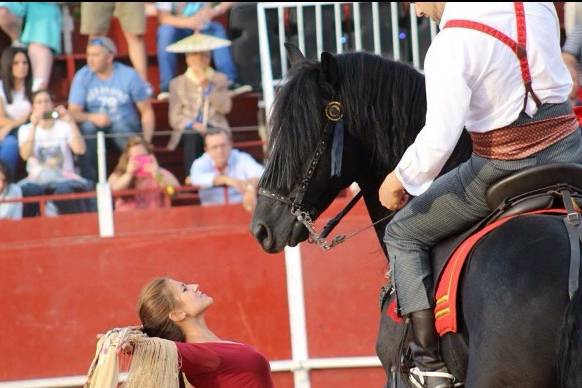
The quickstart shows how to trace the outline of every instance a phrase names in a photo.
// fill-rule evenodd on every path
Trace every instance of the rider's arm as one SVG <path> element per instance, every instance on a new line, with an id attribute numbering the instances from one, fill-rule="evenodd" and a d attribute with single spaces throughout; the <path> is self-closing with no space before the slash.
<path id="1" fill-rule="evenodd" d="M 427 105 L 427 110 L 425 126 L 417 136 L 413 144 L 407 149 L 395 170 L 396 175 L 408 193 L 415 195 L 421 194 L 428 188 L 439 173 L 454 149 L 458 140 L 461 136 L 468 112 L 472 92 L 469 86 L 469 78 L 466 72 L 466 59 L 459 48 L 451 44 L 450 40 L 451 36 L 447 36 L 450 31 L 444 30 L 436 37 L 431 46 L 425 60 L 425 74 Z"/>

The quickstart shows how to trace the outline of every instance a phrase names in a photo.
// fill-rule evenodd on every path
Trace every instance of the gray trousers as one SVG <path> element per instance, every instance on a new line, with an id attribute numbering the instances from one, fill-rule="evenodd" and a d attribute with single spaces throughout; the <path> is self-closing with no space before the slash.
<path id="1" fill-rule="evenodd" d="M 433 283 L 430 255 L 430 249 L 443 239 L 467 229 L 490 213 L 486 201 L 486 191 L 494 183 L 522 169 L 543 164 L 566 162 L 582 163 L 582 135 L 579 129 L 572 134 L 549 147 L 529 157 L 523 159 L 507 161 L 483 158 L 473 154 L 471 158 L 446 174 L 436 179 L 426 192 L 412 200 L 398 212 L 386 228 L 384 240 L 389 255 L 393 281 L 402 315 L 434 307 L 430 296 Z"/>

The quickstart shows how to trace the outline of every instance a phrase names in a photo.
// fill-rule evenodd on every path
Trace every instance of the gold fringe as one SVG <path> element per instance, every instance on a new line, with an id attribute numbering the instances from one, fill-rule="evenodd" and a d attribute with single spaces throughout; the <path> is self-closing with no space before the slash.
<path id="1" fill-rule="evenodd" d="M 173 341 L 157 338 L 150 338 L 140 331 L 133 328 L 118 328 L 109 331 L 98 341 L 96 354 L 88 373 L 88 379 L 85 388 L 117 388 L 119 377 L 119 357 L 116 352 L 117 348 L 122 344 L 129 343 L 133 346 L 133 350 L 127 380 L 121 388 L 179 388 L 180 362 L 176 345 Z"/>
<path id="2" fill-rule="evenodd" d="M 122 386 L 122 388 L 157 388 L 161 387 L 174 388 L 179 388 L 179 360 L 177 348 L 174 342 L 159 338 L 149 338 L 140 336 L 135 338 L 130 338 L 130 342 L 134 344 L 134 348 L 127 381 Z"/>

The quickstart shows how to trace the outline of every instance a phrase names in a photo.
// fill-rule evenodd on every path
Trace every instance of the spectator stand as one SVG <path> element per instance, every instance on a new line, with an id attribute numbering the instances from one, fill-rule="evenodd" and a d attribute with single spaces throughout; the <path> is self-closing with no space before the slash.
<path id="1" fill-rule="evenodd" d="M 88 37 L 80 34 L 80 2 L 61 2 L 63 19 L 62 28 L 63 54 L 55 57 L 50 84 L 50 89 L 55 105 L 66 104 L 71 83 L 76 72 L 87 63 L 85 51 Z M 251 154 L 256 160 L 263 161 L 264 141 L 259 134 L 259 122 L 264 126 L 264 113 L 259 107 L 260 93 L 253 92 L 233 97 L 233 109 L 227 116 L 232 129 L 234 146 Z M 183 170 L 182 157 L 182 150 L 180 146 L 172 152 L 165 147 L 171 131 L 168 120 L 168 102 L 152 100 L 155 115 L 154 153 L 160 164 L 174 174 L 183 183 L 188 172 Z M 159 76 L 156 49 L 157 16 L 149 14 L 146 18 L 146 32 L 144 37 L 148 64 L 148 79 L 154 87 L 154 95 L 158 93 Z M 127 44 L 118 20 L 113 18 L 108 36 L 113 39 L 118 49 L 116 60 L 130 65 Z M 200 203 L 190 187 L 182 187 L 171 200 L 174 205 L 190 205 Z M 107 176 L 110 174 L 119 157 L 119 152 L 113 147 L 108 147 L 106 154 Z M 0 33 L 0 49 L 10 46 L 10 39 L 4 33 Z M 17 180 L 25 176 L 24 164 L 21 160 L 17 174 Z M 178 74 L 185 70 L 184 60 L 178 60 Z M 228 13 L 217 20 L 224 24 L 228 25 Z M 77 198 L 72 194 L 71 199 Z"/>

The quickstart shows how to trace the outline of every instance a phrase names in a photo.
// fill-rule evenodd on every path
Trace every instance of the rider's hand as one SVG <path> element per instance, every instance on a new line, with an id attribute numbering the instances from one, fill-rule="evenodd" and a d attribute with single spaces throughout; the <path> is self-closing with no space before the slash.
<path id="1" fill-rule="evenodd" d="M 387 176 L 380 187 L 379 192 L 379 198 L 382 205 L 390 210 L 397 210 L 403 207 L 408 201 L 409 197 L 404 188 L 402 184 L 398 179 L 394 171 L 387 175 Z"/>

